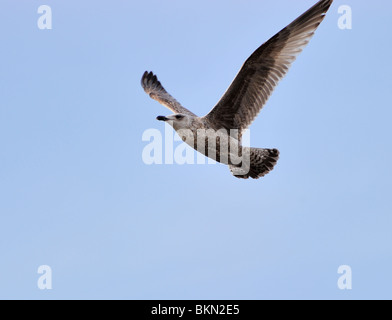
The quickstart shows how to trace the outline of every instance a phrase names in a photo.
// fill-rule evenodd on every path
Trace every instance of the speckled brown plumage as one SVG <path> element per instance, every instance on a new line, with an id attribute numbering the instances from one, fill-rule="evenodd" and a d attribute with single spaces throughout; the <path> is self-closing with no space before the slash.
<path id="1" fill-rule="evenodd" d="M 265 149 L 245 148 L 241 147 L 241 138 L 243 131 L 247 129 L 257 116 L 282 78 L 286 75 L 291 65 L 309 42 L 334 0 L 321 0 L 289 25 L 257 49 L 246 61 L 238 74 L 226 92 L 216 106 L 204 117 L 199 118 L 193 113 L 185 108 L 166 91 L 152 72 L 144 72 L 141 83 L 146 93 L 175 113 L 186 115 L 187 129 L 191 130 L 192 144 L 198 151 L 208 156 L 207 148 L 198 149 L 196 144 L 197 138 L 197 129 L 212 129 L 216 131 L 224 129 L 230 134 L 230 130 L 237 130 L 238 134 L 237 143 L 241 153 L 243 149 L 250 154 L 250 163 L 246 172 L 229 162 L 227 163 L 234 176 L 245 179 L 249 178 L 258 179 L 272 170 L 278 161 L 279 153 L 278 149 Z M 182 125 L 173 118 L 173 127 L 177 132 Z M 219 150 L 217 150 L 217 159 L 220 160 Z"/>

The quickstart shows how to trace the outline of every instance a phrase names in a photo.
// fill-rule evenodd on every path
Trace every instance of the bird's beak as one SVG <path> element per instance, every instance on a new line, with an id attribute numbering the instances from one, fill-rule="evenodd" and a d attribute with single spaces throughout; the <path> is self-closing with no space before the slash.
<path id="1" fill-rule="evenodd" d="M 159 121 L 168 121 L 169 119 L 167 117 L 163 116 L 158 116 L 156 119 Z"/>

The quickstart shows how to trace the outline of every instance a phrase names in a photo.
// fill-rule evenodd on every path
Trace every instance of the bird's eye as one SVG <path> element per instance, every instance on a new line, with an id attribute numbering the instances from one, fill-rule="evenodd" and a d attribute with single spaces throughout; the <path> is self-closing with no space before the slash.
<path id="1" fill-rule="evenodd" d="M 182 115 L 176 115 L 176 119 L 179 120 L 183 119 L 185 117 Z"/>

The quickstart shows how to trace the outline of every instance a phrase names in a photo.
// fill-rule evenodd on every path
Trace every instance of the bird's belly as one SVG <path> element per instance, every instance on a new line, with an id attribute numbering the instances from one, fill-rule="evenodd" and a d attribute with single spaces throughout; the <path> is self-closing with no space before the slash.
<path id="1" fill-rule="evenodd" d="M 200 153 L 218 162 L 229 165 L 234 164 L 236 165 L 242 161 L 238 158 L 242 158 L 242 146 L 238 140 L 226 134 L 218 133 L 214 131 L 209 132 L 204 130 L 199 130 L 195 132 L 189 130 L 183 131 L 185 132 L 179 131 L 177 132 L 183 141 Z"/>

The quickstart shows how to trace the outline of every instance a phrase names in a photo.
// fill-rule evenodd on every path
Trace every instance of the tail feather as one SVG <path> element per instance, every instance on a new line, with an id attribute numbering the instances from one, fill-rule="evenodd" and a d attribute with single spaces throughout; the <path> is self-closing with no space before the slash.
<path id="1" fill-rule="evenodd" d="M 271 171 L 272 171 L 276 164 L 279 158 L 279 151 L 276 149 L 264 149 L 250 148 L 250 164 L 249 168 L 243 169 L 237 166 L 230 166 L 230 170 L 235 177 L 242 179 L 247 179 L 251 178 L 256 179 L 263 177 Z"/>

